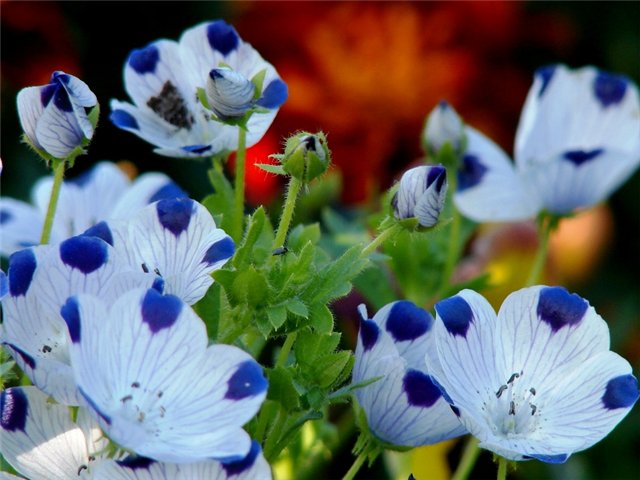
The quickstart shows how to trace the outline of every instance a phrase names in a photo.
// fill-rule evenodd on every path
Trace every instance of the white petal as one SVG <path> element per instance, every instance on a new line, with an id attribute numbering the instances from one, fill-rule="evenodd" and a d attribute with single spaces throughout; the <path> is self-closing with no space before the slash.
<path id="1" fill-rule="evenodd" d="M 89 465 L 89 455 L 96 452 L 88 452 L 85 437 L 82 430 L 72 422 L 69 408 L 48 402 L 47 396 L 34 387 L 19 387 L 8 389 L 0 393 L 2 409 L 2 421 L 0 425 L 3 440 L 0 444 L 0 450 L 5 459 L 19 472 L 32 480 L 65 480 L 78 477 L 83 466 Z"/>
<path id="2" fill-rule="evenodd" d="M 44 107 L 41 100 L 41 87 L 28 87 L 19 91 L 17 98 L 17 106 L 21 124 L 24 132 L 35 145 L 42 148 L 36 137 L 36 130 L 38 121 L 44 111 Z"/>
<path id="3" fill-rule="evenodd" d="M 186 193 L 166 175 L 158 172 L 148 172 L 137 177 L 130 187 L 120 198 L 115 204 L 109 216 L 110 219 L 129 219 L 149 204 L 162 199 L 186 197 Z"/>
<path id="4" fill-rule="evenodd" d="M 75 148 L 81 145 L 84 137 L 84 133 L 77 117 L 74 111 L 64 111 L 57 106 L 53 98 L 45 108 L 37 123 L 35 132 L 38 143 L 48 153 L 57 158 L 64 158 Z M 55 93 L 54 97 L 59 94 Z"/>
<path id="5" fill-rule="evenodd" d="M 513 165 L 507 156 L 496 144 L 474 129 L 466 127 L 468 146 L 464 156 L 464 163 L 462 170 L 458 172 L 458 188 L 454 196 L 455 204 L 462 214 L 476 221 L 513 221 L 526 219 L 534 217 L 540 208 L 540 203 L 535 192 L 516 172 Z"/>
<path id="6" fill-rule="evenodd" d="M 30 246 L 39 244 L 40 237 L 44 222 L 44 217 L 37 209 L 26 203 L 10 198 L 0 198 L 0 226 L 2 230 L 0 237 L 0 255 L 7 256 L 16 251 Z"/>

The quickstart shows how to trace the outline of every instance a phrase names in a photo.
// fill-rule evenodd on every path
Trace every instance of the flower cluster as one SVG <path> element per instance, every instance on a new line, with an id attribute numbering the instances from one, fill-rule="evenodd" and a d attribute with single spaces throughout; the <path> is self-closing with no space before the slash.
<path id="1" fill-rule="evenodd" d="M 0 392 L 0 453 L 16 471 L 32 479 L 92 478 L 97 479 L 270 479 L 272 463 L 296 473 L 327 457 L 325 453 L 306 455 L 309 443 L 330 444 L 327 424 L 332 404 L 353 400 L 360 433 L 354 452 L 359 456 L 344 478 L 352 479 L 363 463 L 385 449 L 408 449 L 471 434 L 479 446 L 501 456 L 499 473 L 504 479 L 506 460 L 560 463 L 604 438 L 630 411 L 640 396 L 630 363 L 610 349 L 609 326 L 586 300 L 562 287 L 538 284 L 549 233 L 565 215 L 603 200 L 640 164 L 640 105 L 637 88 L 628 79 L 588 67 L 572 71 L 561 65 L 539 69 L 527 98 L 516 137 L 516 167 L 494 143 L 472 128 L 443 100 L 428 116 L 422 136 L 430 164 L 409 168 L 387 194 L 383 210 L 372 215 L 379 223 L 379 234 L 364 246 L 368 233 L 325 209 L 326 236 L 317 224 L 292 226 L 298 196 L 309 192 L 310 205 L 325 193 L 320 184 L 333 159 L 324 133 L 297 132 L 287 139 L 277 164 L 258 165 L 267 172 L 288 177 L 289 185 L 276 229 L 262 206 L 246 216 L 244 189 L 245 148 L 259 141 L 287 97 L 287 86 L 271 66 L 225 22 L 218 19 L 186 30 L 178 42 L 160 39 L 130 53 L 124 69 L 125 84 L 133 104 L 112 100 L 111 122 L 155 145 L 158 154 L 175 157 L 212 157 L 211 192 L 200 204 L 161 172 L 145 173 L 132 182 L 116 165 L 103 161 L 78 177 L 63 181 L 63 175 L 88 144 L 96 124 L 90 116 L 98 100 L 85 83 L 70 75 L 55 71 L 49 85 L 24 89 L 18 96 L 18 109 L 27 141 L 53 168 L 55 176 L 39 181 L 32 191 L 33 205 L 7 198 L 0 199 L 0 254 L 8 257 L 8 273 L 0 272 L 0 346 L 14 359 L 0 365 L 1 373 L 17 365 L 23 378 Z M 453 271 L 465 241 L 460 213 L 477 221 L 509 221 L 540 217 L 541 253 L 524 288 L 514 290 L 497 312 L 478 291 L 487 286 L 483 276 L 452 286 Z M 378 311 L 371 317 L 362 303 L 355 352 L 339 349 L 341 338 L 328 305 L 349 292 L 357 278 L 360 291 Z M 225 177 L 223 162 L 237 150 L 234 185 Z M 371 255 L 380 247 L 388 256 Z"/>

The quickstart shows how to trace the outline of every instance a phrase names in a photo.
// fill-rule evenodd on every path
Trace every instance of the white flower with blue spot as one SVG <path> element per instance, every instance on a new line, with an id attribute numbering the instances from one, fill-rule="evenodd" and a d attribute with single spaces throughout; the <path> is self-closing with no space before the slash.
<path id="1" fill-rule="evenodd" d="M 428 351 L 435 348 L 432 329 L 433 319 L 429 313 L 408 301 L 396 301 L 384 307 L 370 320 L 363 304 L 359 308 L 362 319 L 356 347 L 353 380 L 355 384 L 382 377 L 373 383 L 355 390 L 356 398 L 366 414 L 370 431 L 384 443 L 411 447 L 432 444 L 464 434 L 466 430 L 458 420 L 431 379 L 429 370 L 425 366 L 424 358 Z"/>
<path id="2" fill-rule="evenodd" d="M 445 202 L 447 187 L 446 169 L 440 165 L 434 166 L 421 166 L 410 169 L 402 175 L 398 190 L 392 199 L 392 204 L 395 217 L 400 220 L 411 218 L 417 218 L 419 225 L 426 227 L 432 227 L 437 223 Z"/>
<path id="3" fill-rule="evenodd" d="M 640 163 L 640 104 L 637 87 L 628 78 L 587 67 L 571 71 L 562 64 L 538 69 L 524 105 L 515 139 L 515 166 L 508 157 L 497 145 L 473 128 L 467 127 L 468 144 L 458 176 L 458 190 L 454 197 L 455 204 L 465 216 L 477 221 L 515 221 L 533 218 L 542 210 L 557 215 L 567 215 L 578 209 L 590 207 L 604 200 L 634 172 Z"/>
<path id="4" fill-rule="evenodd" d="M 160 172 L 150 172 L 142 174 L 133 182 L 129 180 L 123 171 L 112 162 L 100 162 L 84 174 L 63 182 L 53 223 L 50 243 L 56 243 L 83 232 L 101 221 L 130 218 L 147 204 L 166 198 L 178 198 L 188 196 L 170 178 Z M 33 205 L 10 198 L 0 198 L 0 227 L 2 231 L 0 238 L 0 254 L 7 256 L 16 251 L 39 243 L 53 183 L 53 176 L 48 176 L 38 181 L 32 190 Z"/>
<path id="5" fill-rule="evenodd" d="M 609 331 L 606 323 L 584 299 L 559 287 L 535 286 L 512 293 L 504 302 L 497 315 L 486 299 L 474 291 L 466 290 L 435 305 L 437 316 L 434 329 L 436 352 L 425 357 L 431 374 L 469 432 L 479 439 L 481 447 L 492 451 L 510 460 L 524 460 L 533 458 L 550 463 L 562 463 L 573 453 L 586 449 L 602 439 L 625 417 L 639 397 L 638 383 L 628 362 L 617 354 L 609 350 Z"/>
<path id="6" fill-rule="evenodd" d="M 15 253 L 9 258 L 8 279 L 8 293 L 2 300 L 3 322 L 0 326 L 0 343 L 14 358 L 17 364 L 34 384 L 61 403 L 69 405 L 79 405 L 80 399 L 70 365 L 66 324 L 60 314 L 60 310 L 69 296 L 84 293 L 99 295 L 107 302 L 111 302 L 128 290 L 139 287 L 155 287 L 162 291 L 163 281 L 157 275 L 131 269 L 126 259 L 101 239 L 87 236 L 75 236 L 57 245 L 44 245 L 27 249 Z"/>
<path id="7" fill-rule="evenodd" d="M 213 460 L 187 464 L 163 463 L 154 461 L 143 457 L 131 457 L 117 461 L 113 460 L 102 462 L 94 471 L 93 480 L 201 480 L 205 479 L 214 480 L 271 480 L 272 476 L 270 467 L 263 455 L 259 444 L 253 440 L 249 453 L 241 460 L 225 463 L 218 462 Z"/>
<path id="8" fill-rule="evenodd" d="M 163 279 L 165 292 L 176 295 L 191 306 L 204 296 L 213 282 L 212 272 L 221 268 L 234 254 L 235 245 L 230 236 L 217 226 L 211 215 L 204 206 L 193 200 L 185 198 L 159 200 L 143 209 L 129 221 L 103 222 L 96 227 L 87 231 L 87 235 L 95 235 L 110 243 L 122 255 L 127 258 L 131 268 L 155 273 Z"/>
<path id="9" fill-rule="evenodd" d="M 73 76 L 57 70 L 52 75 L 49 84 L 43 86 L 23 88 L 18 94 L 17 99 L 18 112 L 23 130 L 33 146 L 57 158 L 65 158 L 76 148 L 82 146 L 84 140 L 93 138 L 93 127 L 84 109 L 96 107 L 97 99 L 95 95 L 84 82 Z"/>
<path id="10" fill-rule="evenodd" d="M 0 453 L 16 471 L 31 480 L 67 480 L 71 478 L 91 478 L 92 469 L 94 465 L 101 462 L 108 440 L 85 408 L 80 408 L 77 413 L 77 421 L 72 421 L 69 409 L 64 406 L 50 402 L 48 396 L 34 386 L 10 388 L 0 392 L 0 431 L 2 435 L 0 445 Z"/>
<path id="11" fill-rule="evenodd" d="M 140 455 L 162 462 L 189 463 L 211 459 L 228 462 L 242 460 L 251 450 L 251 439 L 241 427 L 257 413 L 266 395 L 267 381 L 259 364 L 237 347 L 225 345 L 209 345 L 205 325 L 189 306 L 173 295 L 162 295 L 155 290 L 136 289 L 125 294 L 109 305 L 96 296 L 84 295 L 70 298 L 61 310 L 68 327 L 71 342 L 70 357 L 79 391 L 105 433 L 118 444 Z"/>
<path id="12" fill-rule="evenodd" d="M 273 121 L 278 110 L 288 96 L 287 87 L 271 64 L 265 61 L 253 47 L 242 40 L 235 29 L 221 19 L 198 25 L 185 31 L 179 41 L 159 40 L 130 53 L 124 69 L 125 87 L 134 104 L 112 100 L 110 120 L 118 127 L 131 132 L 156 146 L 155 153 L 173 157 L 208 157 L 226 151 L 235 151 L 238 147 L 238 126 L 220 124 L 214 116 L 224 119 L 243 116 L 251 107 L 257 109 L 247 123 L 247 146 L 252 146 L 260 140 Z M 256 94 L 252 79 L 264 71 L 262 91 Z M 199 88 L 206 92 L 210 110 L 200 103 L 198 97 Z"/>

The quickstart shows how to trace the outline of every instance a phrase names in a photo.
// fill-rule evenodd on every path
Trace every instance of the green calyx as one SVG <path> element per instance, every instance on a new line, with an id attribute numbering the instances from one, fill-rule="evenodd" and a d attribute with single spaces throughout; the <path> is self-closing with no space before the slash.
<path id="1" fill-rule="evenodd" d="M 312 134 L 308 132 L 301 132 L 290 137 L 286 142 L 284 153 L 272 156 L 282 164 L 282 172 L 291 176 L 305 183 L 307 183 L 323 174 L 328 168 L 331 162 L 331 153 L 327 146 L 326 135 L 322 132 Z"/>

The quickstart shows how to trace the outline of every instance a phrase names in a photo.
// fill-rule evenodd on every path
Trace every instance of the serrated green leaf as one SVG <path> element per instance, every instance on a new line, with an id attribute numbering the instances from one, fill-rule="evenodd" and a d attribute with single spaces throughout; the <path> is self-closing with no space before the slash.
<path id="1" fill-rule="evenodd" d="M 352 355 L 350 351 L 342 351 L 317 359 L 315 364 L 317 376 L 317 384 L 323 388 L 328 388 L 335 383 L 341 375 L 342 372 L 348 364 Z"/>
<path id="2" fill-rule="evenodd" d="M 271 306 L 266 309 L 266 311 L 269 321 L 273 327 L 276 330 L 282 326 L 285 322 L 287 317 L 287 308 L 283 305 L 279 305 L 275 306 Z"/>
<path id="3" fill-rule="evenodd" d="M 303 318 L 307 319 L 309 316 L 309 310 L 305 304 L 305 303 L 300 300 L 296 298 L 290 298 L 286 303 L 286 309 L 292 313 Z"/>
<path id="4" fill-rule="evenodd" d="M 267 371 L 269 386 L 267 398 L 274 401 L 281 403 L 285 410 L 290 411 L 294 410 L 300 407 L 299 395 L 294 385 L 292 372 L 288 369 L 283 367 L 278 367 Z"/>
<path id="5" fill-rule="evenodd" d="M 266 216 L 264 209 L 260 206 L 249 219 L 246 233 L 239 248 L 235 252 L 232 262 L 235 267 L 239 269 L 250 263 L 252 251 L 261 234 L 265 224 Z"/>
<path id="6" fill-rule="evenodd" d="M 221 285 L 216 282 L 211 285 L 204 297 L 193 306 L 193 308 L 196 313 L 204 322 L 207 327 L 207 330 L 209 338 L 214 341 L 217 339 L 219 326 L 221 306 Z"/>
<path id="7" fill-rule="evenodd" d="M 282 166 L 280 165 L 266 164 L 256 163 L 255 166 L 261 169 L 266 172 L 278 175 L 282 175 L 286 176 L 287 175 Z"/>
<path id="8" fill-rule="evenodd" d="M 311 326 L 319 333 L 330 333 L 333 329 L 334 320 L 332 312 L 329 309 L 325 304 L 317 304 L 311 307 L 309 318 Z"/>
<path id="9" fill-rule="evenodd" d="M 298 252 L 309 242 L 313 245 L 317 244 L 321 236 L 321 232 L 319 223 L 315 223 L 308 225 L 298 225 L 292 229 L 289 235 L 287 244 L 289 249 Z"/>
<path id="10" fill-rule="evenodd" d="M 313 364 L 316 358 L 333 353 L 338 345 L 341 337 L 339 333 L 325 334 L 318 333 L 307 330 L 300 330 L 294 345 L 294 350 L 298 363 L 302 365 L 308 365 Z"/>
<path id="11" fill-rule="evenodd" d="M 266 280 L 263 275 L 252 267 L 250 267 L 242 271 L 239 271 L 235 277 L 231 289 L 235 298 L 239 298 L 250 307 L 259 307 L 264 305 L 268 296 L 268 285 Z"/>

